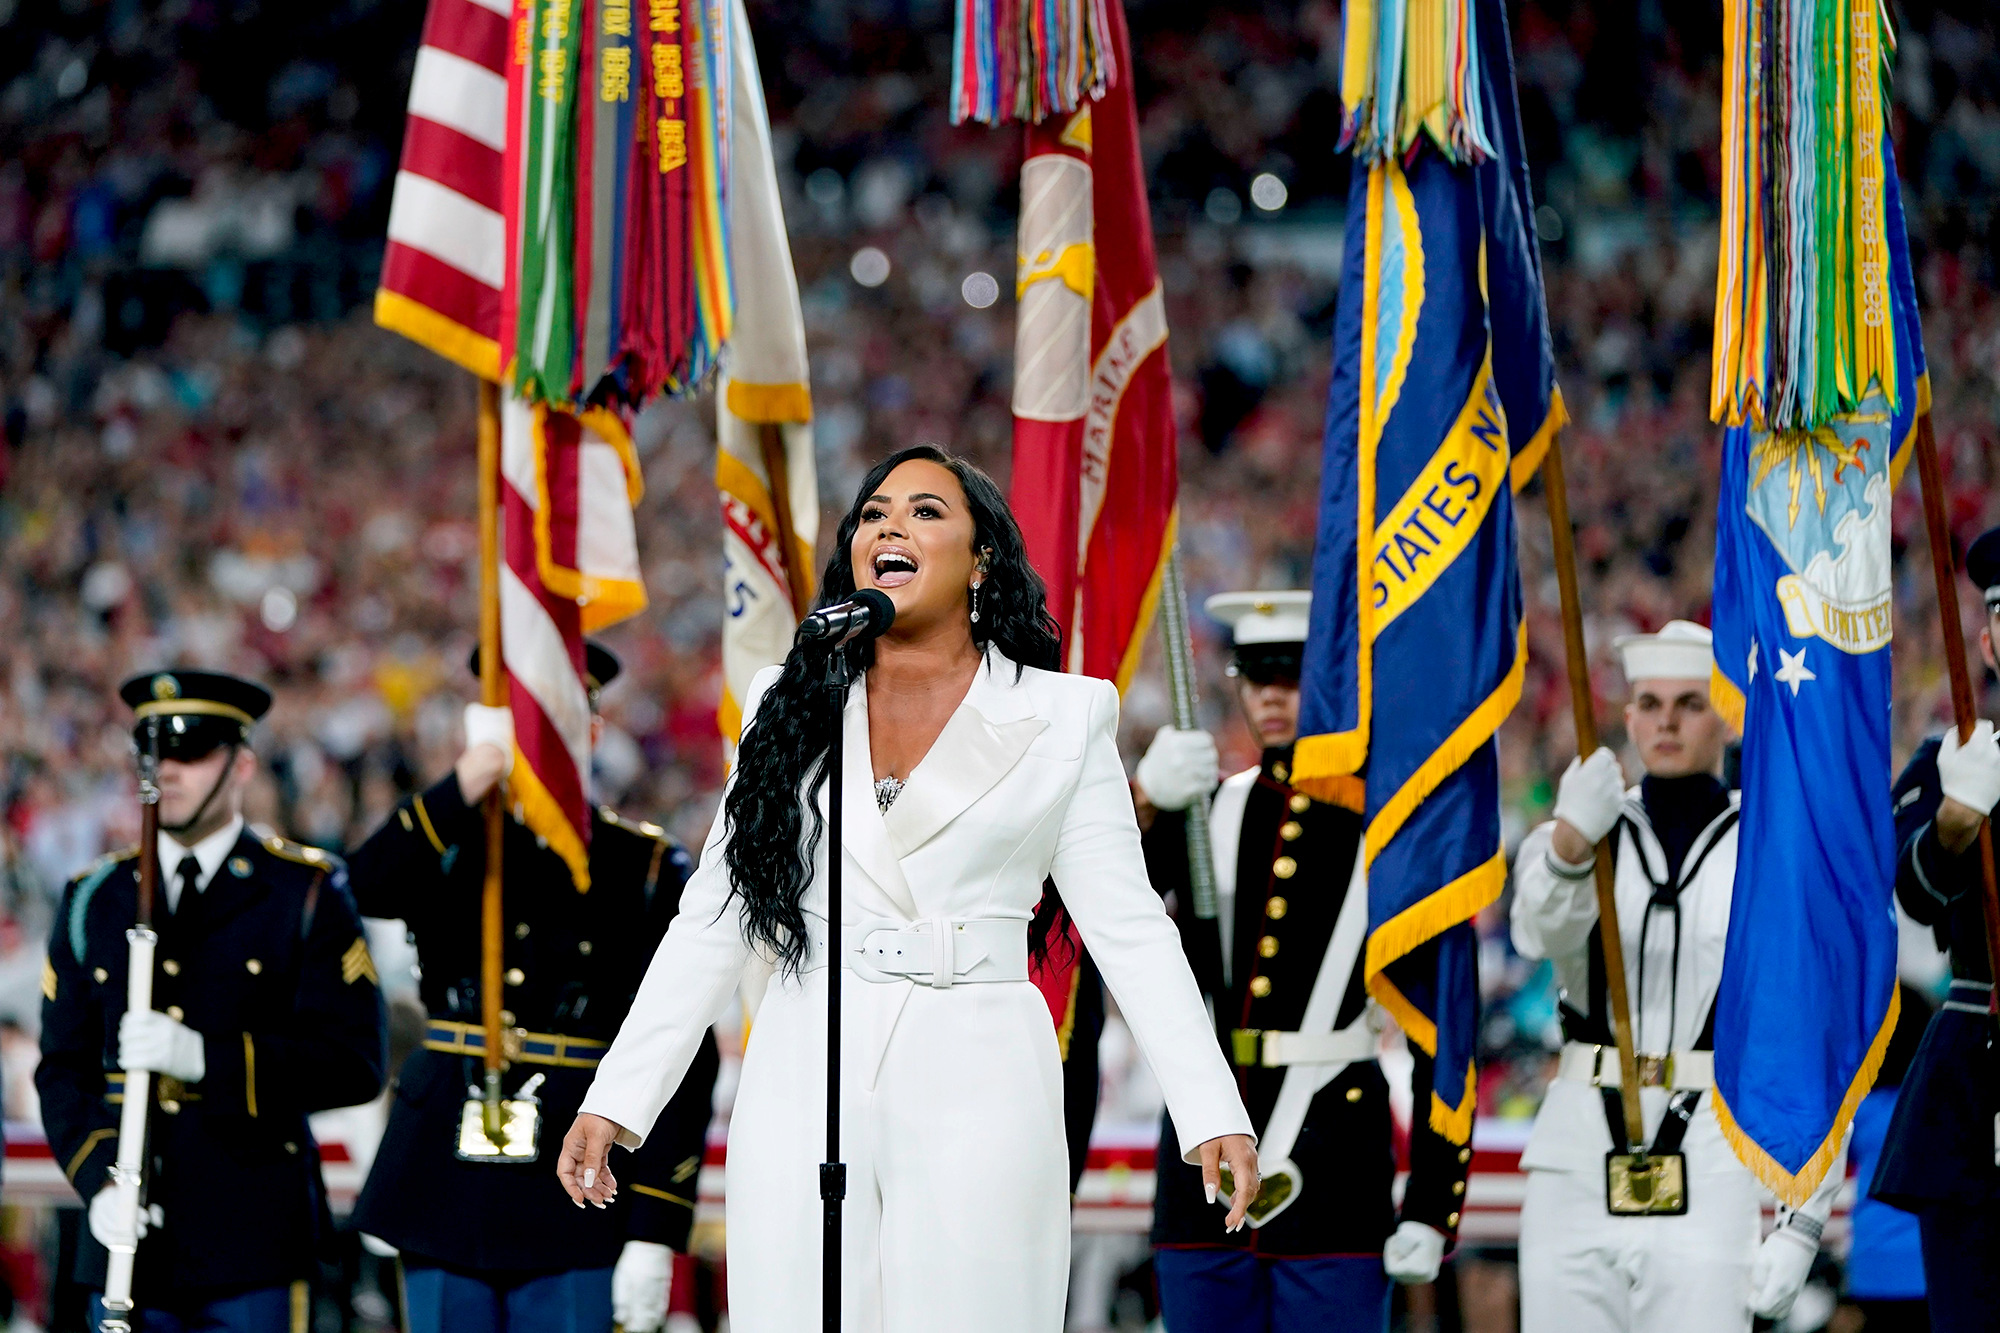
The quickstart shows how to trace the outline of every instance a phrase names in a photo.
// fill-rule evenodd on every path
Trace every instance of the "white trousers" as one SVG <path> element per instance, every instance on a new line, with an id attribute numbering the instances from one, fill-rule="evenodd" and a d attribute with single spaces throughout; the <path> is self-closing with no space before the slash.
<path id="1" fill-rule="evenodd" d="M 1615 1217 L 1607 1213 L 1603 1172 L 1530 1170 L 1521 1217 L 1519 1274 L 1523 1333 L 1749 1333 L 1750 1271 L 1761 1235 L 1761 1193 L 1753 1176 L 1739 1167 L 1699 1173 L 1689 1181 L 1689 1211 L 1683 1216 Z"/>
<path id="2" fill-rule="evenodd" d="M 1036 987 L 1024 982 L 915 989 L 897 1017 L 877 1069 L 864 1055 L 868 982 L 847 976 L 841 1151 L 848 1168 L 843 1233 L 843 1330 L 850 1333 L 1061 1333 L 1071 1251 L 1060 1059 L 1046 1004 Z M 733 1333 L 802 1333 L 820 1327 L 823 1225 L 817 1178 L 824 1151 L 824 971 L 798 984 L 774 984 L 758 1011 L 747 1049 L 730 1130 L 727 1190 L 727 1243 L 730 1314 Z"/>

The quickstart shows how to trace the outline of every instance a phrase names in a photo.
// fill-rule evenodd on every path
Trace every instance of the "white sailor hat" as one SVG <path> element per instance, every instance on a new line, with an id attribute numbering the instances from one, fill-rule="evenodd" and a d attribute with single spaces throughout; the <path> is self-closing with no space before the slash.
<path id="1" fill-rule="evenodd" d="M 1656 634 L 1618 636 L 1613 643 L 1620 654 L 1624 674 L 1629 683 L 1647 679 L 1708 680 L 1714 667 L 1712 633 L 1709 628 L 1684 620 L 1672 620 Z"/>
<path id="2" fill-rule="evenodd" d="M 1311 594 L 1304 590 L 1232 592 L 1208 597 L 1203 607 L 1213 619 L 1230 626 L 1234 651 L 1230 672 L 1261 682 L 1280 677 L 1298 678 L 1308 631 Z"/>

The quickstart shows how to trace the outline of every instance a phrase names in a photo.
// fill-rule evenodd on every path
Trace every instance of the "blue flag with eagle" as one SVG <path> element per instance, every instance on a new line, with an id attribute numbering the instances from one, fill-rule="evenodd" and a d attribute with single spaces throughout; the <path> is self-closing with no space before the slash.
<path id="1" fill-rule="evenodd" d="M 1435 1062 L 1429 1124 L 1455 1143 L 1468 1141 L 1476 1104 L 1477 942 L 1469 919 L 1500 896 L 1505 874 L 1494 733 L 1520 695 L 1526 653 L 1512 494 L 1530 478 L 1564 417 L 1553 365 L 1505 15 L 1498 0 L 1446 7 L 1438 0 L 1348 6 L 1343 83 L 1349 142 L 1356 144 L 1325 442 L 1313 599 L 1293 781 L 1307 792 L 1363 811 L 1370 915 L 1364 970 L 1368 990 Z M 1461 82 L 1441 92 L 1418 76 L 1436 68 L 1454 72 Z M 1389 59 L 1405 38 L 1443 47 Z"/>
<path id="2" fill-rule="evenodd" d="M 1883 134 L 1883 200 L 1889 263 L 1883 291 L 1895 338 L 1894 384 L 1873 377 L 1855 408 L 1806 431 L 1730 426 L 1724 438 L 1713 604 L 1717 704 L 1742 730 L 1742 813 L 1734 897 L 1715 1016 L 1716 1115 L 1735 1152 L 1780 1198 L 1797 1207 L 1840 1160 L 1843 1134 L 1880 1065 L 1897 1018 L 1897 929 L 1892 905 L 1895 841 L 1891 806 L 1892 498 L 1930 399 L 1893 151 Z"/>

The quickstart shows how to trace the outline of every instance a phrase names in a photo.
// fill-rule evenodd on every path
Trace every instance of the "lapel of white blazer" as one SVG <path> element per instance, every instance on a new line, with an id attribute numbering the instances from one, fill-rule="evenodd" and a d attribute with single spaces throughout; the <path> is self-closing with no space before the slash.
<path id="1" fill-rule="evenodd" d="M 1025 691 L 1017 686 L 1014 663 L 993 649 L 976 673 L 968 693 L 883 818 L 889 844 L 896 857 L 907 857 L 930 840 L 1005 777 L 1049 723 L 1035 714 Z"/>
<path id="2" fill-rule="evenodd" d="M 865 676 L 852 685 L 844 712 L 843 801 L 843 839 L 846 850 L 904 916 L 914 920 L 918 911 L 899 860 L 892 850 L 875 797 L 868 720 Z"/>

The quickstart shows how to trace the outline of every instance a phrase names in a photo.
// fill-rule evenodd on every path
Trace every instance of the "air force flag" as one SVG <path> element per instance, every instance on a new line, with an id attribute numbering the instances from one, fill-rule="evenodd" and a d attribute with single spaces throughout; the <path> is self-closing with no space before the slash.
<path id="1" fill-rule="evenodd" d="M 1891 805 L 1891 513 L 1893 493 L 1929 395 L 1897 182 L 1890 161 L 1886 192 L 1900 402 L 1891 402 L 1877 382 L 1851 412 L 1811 432 L 1732 427 L 1725 432 L 1714 591 L 1717 707 L 1737 712 L 1743 735 L 1740 851 L 1725 959 L 1715 1010 L 1716 1110 L 1722 1129 L 1740 1158 L 1785 1202 L 1800 1206 L 1837 1161 L 1847 1124 L 1872 1083 L 1897 1017 L 1897 933 L 1892 904 L 1895 847 Z"/>

